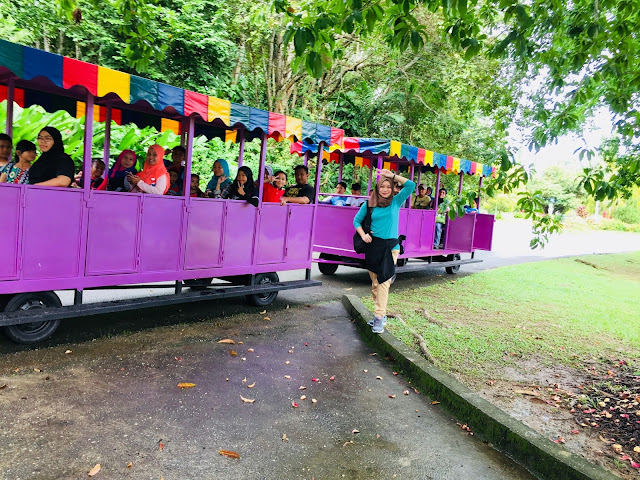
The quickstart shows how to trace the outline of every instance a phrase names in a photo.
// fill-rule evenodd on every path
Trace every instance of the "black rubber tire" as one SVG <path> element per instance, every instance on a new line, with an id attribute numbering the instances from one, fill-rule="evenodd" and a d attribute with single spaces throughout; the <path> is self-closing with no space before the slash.
<path id="1" fill-rule="evenodd" d="M 318 267 L 320 271 L 323 275 L 334 275 L 337 270 L 340 264 L 322 263 L 317 263 Z M 319 257 L 320 259 L 333 260 L 338 259 L 332 255 L 321 253 Z"/>
<path id="2" fill-rule="evenodd" d="M 45 321 L 12 325 L 3 327 L 3 333 L 11 340 L 17 343 L 28 345 L 40 342 L 50 337 L 59 326 L 60 320 Z M 46 291 L 44 292 L 36 292 L 16 294 L 8 301 L 4 311 L 9 312 L 39 308 L 53 307 L 58 308 L 62 306 L 60 299 L 53 291 Z"/>
<path id="3" fill-rule="evenodd" d="M 256 306 L 262 307 L 270 305 L 277 297 L 279 292 L 277 291 L 267 293 L 247 295 L 246 298 L 252 304 Z M 257 285 L 269 283 L 275 283 L 279 282 L 279 278 L 276 272 L 270 272 L 266 273 L 255 274 L 255 284 Z"/>
<path id="4" fill-rule="evenodd" d="M 447 274 L 455 274 L 459 271 L 461 266 L 459 265 L 455 265 L 457 266 L 453 266 L 445 267 L 445 269 Z M 451 256 L 450 260 L 460 260 L 460 254 L 455 254 Z"/>
<path id="5" fill-rule="evenodd" d="M 202 290 L 206 289 L 211 283 L 214 277 L 208 277 L 210 278 L 192 279 L 183 281 L 184 285 L 195 291 Z"/>

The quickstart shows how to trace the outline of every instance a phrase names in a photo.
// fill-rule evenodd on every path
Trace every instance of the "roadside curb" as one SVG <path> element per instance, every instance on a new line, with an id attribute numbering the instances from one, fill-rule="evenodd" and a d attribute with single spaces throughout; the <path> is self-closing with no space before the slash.
<path id="1" fill-rule="evenodd" d="M 553 480 L 593 480 L 620 479 L 612 473 L 572 453 L 541 435 L 487 401 L 478 394 L 470 390 L 454 378 L 431 364 L 387 332 L 380 334 L 374 334 L 366 322 L 374 315 L 356 295 L 344 295 L 341 301 L 355 322 L 364 340 L 382 354 L 391 356 L 402 371 L 420 391 L 437 400 L 446 411 L 469 425 L 477 437 L 490 443 L 498 450 L 511 457 L 524 467 L 541 478 Z"/>

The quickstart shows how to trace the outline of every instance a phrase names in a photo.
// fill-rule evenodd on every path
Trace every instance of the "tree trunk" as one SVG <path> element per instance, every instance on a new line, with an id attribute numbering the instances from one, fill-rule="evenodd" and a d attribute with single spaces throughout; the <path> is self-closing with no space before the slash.
<path id="1" fill-rule="evenodd" d="M 43 34 L 42 32 L 43 38 L 43 47 L 44 51 L 48 52 L 50 51 L 50 47 L 49 42 L 48 33 L 46 28 L 43 28 Z"/>
<path id="2" fill-rule="evenodd" d="M 63 53 L 64 39 L 64 30 L 61 29 L 59 32 L 58 37 L 58 42 L 57 53 L 60 55 L 64 54 Z"/>
<path id="3" fill-rule="evenodd" d="M 237 60 L 232 73 L 232 85 L 237 85 L 241 71 L 242 63 L 245 52 L 244 53 L 245 45 L 244 40 L 242 37 L 238 46 L 238 53 Z"/>

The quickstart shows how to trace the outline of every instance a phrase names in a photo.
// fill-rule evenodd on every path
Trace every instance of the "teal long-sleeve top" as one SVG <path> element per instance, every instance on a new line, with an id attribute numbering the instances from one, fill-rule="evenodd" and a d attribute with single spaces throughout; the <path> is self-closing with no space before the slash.
<path id="1" fill-rule="evenodd" d="M 415 189 L 415 183 L 408 179 L 403 185 L 403 187 L 397 195 L 395 195 L 391 203 L 388 207 L 375 207 L 372 212 L 371 234 L 376 237 L 386 239 L 398 238 L 399 210 Z M 366 215 L 368 203 L 364 202 L 354 218 L 353 223 L 355 228 L 361 227 L 363 221 Z M 398 250 L 400 245 L 396 245 L 392 250 Z"/>

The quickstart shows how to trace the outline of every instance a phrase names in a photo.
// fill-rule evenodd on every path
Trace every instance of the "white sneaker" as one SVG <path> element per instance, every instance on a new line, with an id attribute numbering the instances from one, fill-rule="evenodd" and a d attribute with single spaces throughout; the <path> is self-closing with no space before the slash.
<path id="1" fill-rule="evenodd" d="M 384 332 L 384 317 L 374 317 L 373 321 L 372 332 L 378 334 L 380 334 Z"/>
<path id="2" fill-rule="evenodd" d="M 374 316 L 371 320 L 367 322 L 367 326 L 368 325 L 372 327 L 373 327 L 374 323 L 374 321 L 376 317 Z M 383 326 L 386 324 L 387 318 L 385 315 L 383 318 L 382 316 L 382 322 Z"/>

